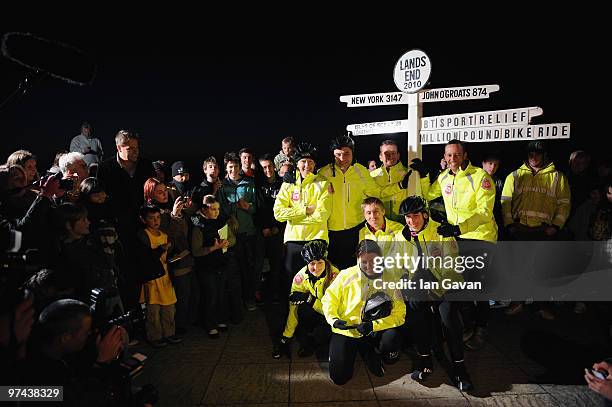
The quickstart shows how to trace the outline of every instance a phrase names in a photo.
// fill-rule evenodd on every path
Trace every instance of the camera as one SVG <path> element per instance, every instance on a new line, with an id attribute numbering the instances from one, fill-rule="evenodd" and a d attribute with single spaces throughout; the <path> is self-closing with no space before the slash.
<path id="1" fill-rule="evenodd" d="M 594 376 L 600 379 L 604 380 L 607 378 L 608 374 L 608 372 L 603 370 L 597 370 L 588 368 L 589 372 Z"/>
<path id="2" fill-rule="evenodd" d="M 107 366 L 107 375 L 110 379 L 109 386 L 109 397 L 119 405 L 141 405 L 147 403 L 152 404 L 157 402 L 158 392 L 154 386 L 147 385 L 136 391 L 132 388 L 133 379 L 143 371 L 146 355 L 135 353 L 128 356 L 124 356 L 118 360 L 114 361 Z M 89 301 L 92 313 L 93 325 L 103 337 L 113 326 L 120 326 L 129 331 L 133 331 L 134 326 L 145 321 L 144 303 L 140 308 L 134 309 L 120 315 L 116 316 L 119 295 L 117 289 L 95 288 L 91 290 Z"/>
<path id="3" fill-rule="evenodd" d="M 39 181 L 41 186 L 50 178 L 55 177 L 59 181 L 59 185 L 62 190 L 66 191 L 70 191 L 74 189 L 74 180 L 71 178 L 63 178 L 62 172 L 47 172 L 46 176 Z"/>
<path id="4" fill-rule="evenodd" d="M 144 304 L 141 304 L 140 308 L 136 308 L 118 316 L 114 316 L 117 309 L 119 295 L 117 289 L 112 289 L 94 288 L 91 292 L 89 301 L 92 313 L 93 324 L 103 336 L 112 326 L 121 326 L 129 331 L 133 330 L 133 327 L 145 321 L 146 317 L 144 309 Z"/>

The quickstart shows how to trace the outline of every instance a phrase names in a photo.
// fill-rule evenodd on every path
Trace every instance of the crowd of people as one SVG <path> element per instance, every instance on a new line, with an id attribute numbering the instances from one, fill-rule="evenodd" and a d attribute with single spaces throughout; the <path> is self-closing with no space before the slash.
<path id="1" fill-rule="evenodd" d="M 194 325 L 201 325 L 214 341 L 232 324 L 239 327 L 246 314 L 267 303 L 280 305 L 287 322 L 273 339 L 273 358 L 288 357 L 294 336 L 300 358 L 316 353 L 329 360 L 329 378 L 339 386 L 351 380 L 357 351 L 373 374 L 383 377 L 385 365 L 395 363 L 408 343 L 414 344 L 417 356 L 410 377 L 424 382 L 434 369 L 432 354 L 446 342 L 453 385 L 464 391 L 474 387 L 463 357 L 465 350 L 479 351 L 486 341 L 491 301 L 451 301 L 445 288 L 395 289 L 375 283 L 416 281 L 430 283 L 464 278 L 449 268 L 435 265 L 408 270 L 396 267 L 377 270 L 377 258 L 407 253 L 411 256 L 449 256 L 491 249 L 498 240 L 535 241 L 612 239 L 612 184 L 610 160 L 593 163 L 589 152 L 577 151 L 570 156 L 567 174 L 556 167 L 543 140 L 529 141 L 523 164 L 504 179 L 497 177 L 502 158 L 492 151 L 479 163 L 470 160 L 468 145 L 455 139 L 447 143 L 439 166 L 415 159 L 405 166 L 397 143 L 387 139 L 380 144 L 378 160 L 368 161 L 368 168 L 356 161 L 355 143 L 349 132 L 331 139 L 329 152 L 319 152 L 310 142 L 283 138 L 280 152 L 256 157 L 249 147 L 226 153 L 221 161 L 213 156 L 203 159 L 201 173 L 179 161 L 168 165 L 164 160 L 150 161 L 140 153 L 138 134 L 121 129 L 114 137 L 116 152 L 105 154 L 89 123 L 83 123 L 80 134 L 72 139 L 69 150 L 58 152 L 52 167 L 41 176 L 34 153 L 19 149 L 0 168 L 0 194 L 3 250 L 30 254 L 11 266 L 27 270 L 27 281 L 14 287 L 19 296 L 6 295 L 2 311 L 0 344 L 4 356 L 18 374 L 9 376 L 21 384 L 64 384 L 77 377 L 99 377 L 104 368 L 140 339 L 157 348 L 178 344 Z M 91 310 L 92 291 L 105 291 L 104 320 L 124 315 L 130 309 L 145 309 L 144 334 L 117 325 L 103 331 Z M 557 318 L 548 304 L 512 302 L 504 312 L 512 316 L 529 307 L 546 320 Z M 587 374 L 586 378 L 593 389 L 612 398 L 612 381 Z M 76 404 L 95 399 L 84 382 L 73 387 Z M 408 193 L 409 177 L 418 177 L 417 192 Z M 587 311 L 585 302 L 573 305 L 576 314 Z M 593 368 L 609 371 L 604 361 Z"/>

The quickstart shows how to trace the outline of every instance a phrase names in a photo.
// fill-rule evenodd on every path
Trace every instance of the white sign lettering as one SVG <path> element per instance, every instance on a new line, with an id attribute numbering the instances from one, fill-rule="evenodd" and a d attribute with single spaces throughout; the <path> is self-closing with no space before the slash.
<path id="1" fill-rule="evenodd" d="M 446 101 L 465 100 L 489 98 L 490 93 L 499 91 L 499 85 L 480 85 L 476 86 L 457 87 L 449 88 L 430 89 L 419 93 L 419 102 L 435 102 Z"/>
<path id="2" fill-rule="evenodd" d="M 389 93 L 376 93 L 372 94 L 350 95 L 341 96 L 340 99 L 341 102 L 347 103 L 347 107 L 361 107 L 370 106 L 387 105 L 408 104 L 408 99 L 407 95 L 401 92 L 393 92 Z"/>
<path id="3" fill-rule="evenodd" d="M 539 116 L 543 114 L 543 110 L 538 107 L 522 108 L 503 110 L 467 113 L 448 115 L 424 117 L 421 120 L 421 130 L 433 130 L 454 129 L 474 127 L 496 126 L 505 125 L 528 125 L 533 117 Z"/>
<path id="4" fill-rule="evenodd" d="M 466 142 L 484 142 L 507 141 L 521 141 L 535 139 L 570 139 L 570 123 L 556 123 L 554 124 L 528 125 L 526 126 L 497 126 L 459 129 L 437 130 L 429 131 L 425 130 L 421 130 L 420 135 L 420 142 L 422 145 L 435 144 L 444 144 L 453 139 L 455 139 Z"/>
<path id="5" fill-rule="evenodd" d="M 356 124 L 351 124 L 346 126 L 346 130 L 350 131 L 356 136 L 368 135 L 377 134 L 384 134 L 402 132 L 408 132 L 408 120 L 396 120 L 392 121 L 376 122 Z"/>

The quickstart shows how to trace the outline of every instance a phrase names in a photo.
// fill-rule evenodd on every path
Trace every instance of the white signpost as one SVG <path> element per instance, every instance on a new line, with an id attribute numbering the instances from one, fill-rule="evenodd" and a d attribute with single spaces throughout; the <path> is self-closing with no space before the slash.
<path id="1" fill-rule="evenodd" d="M 431 60 L 422 50 L 411 50 L 402 55 L 397 62 L 394 71 L 394 81 L 400 92 L 378 93 L 340 96 L 340 101 L 346 103 L 348 107 L 360 107 L 394 105 L 403 104 L 408 105 L 408 119 L 347 125 L 347 129 L 357 136 L 365 135 L 407 132 L 408 162 L 422 157 L 421 144 L 445 144 L 453 138 L 468 142 L 516 141 L 536 139 L 570 139 L 570 123 L 530 125 L 532 118 L 544 114 L 540 107 L 533 107 L 426 117 L 422 117 L 422 103 L 480 99 L 488 98 L 491 93 L 499 91 L 499 85 L 480 85 L 422 90 L 427 83 L 431 73 Z M 416 177 L 411 177 L 408 188 L 409 193 L 413 194 L 418 191 Z"/>

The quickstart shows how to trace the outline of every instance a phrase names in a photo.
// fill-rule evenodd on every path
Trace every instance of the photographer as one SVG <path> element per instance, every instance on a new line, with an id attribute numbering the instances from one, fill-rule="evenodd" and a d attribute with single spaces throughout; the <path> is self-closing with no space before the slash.
<path id="1" fill-rule="evenodd" d="M 101 243 L 90 235 L 89 222 L 86 209 L 71 203 L 64 203 L 57 208 L 56 224 L 58 229 L 58 233 L 61 238 L 61 256 L 65 269 L 73 276 L 76 298 L 85 301 L 89 298 L 92 288 L 102 288 L 114 293 L 114 300 L 108 304 L 113 308 L 106 311 L 108 315 L 119 314 L 123 313 L 123 305 L 118 293 L 117 280 L 111 261 L 105 253 Z"/>
<path id="2" fill-rule="evenodd" d="M 21 363 L 21 385 L 55 385 L 64 387 L 64 400 L 62 405 L 86 406 L 107 405 L 111 402 L 108 380 L 112 370 L 107 368 L 108 364 L 117 358 L 122 348 L 122 336 L 125 332 L 122 328 L 114 326 L 104 335 L 97 334 L 95 338 L 95 357 L 82 354 L 92 334 L 92 319 L 89 306 L 79 301 L 70 299 L 62 299 L 49 304 L 41 313 L 36 328 L 36 345 L 33 352 Z M 79 363 L 72 362 L 78 359 Z"/>

